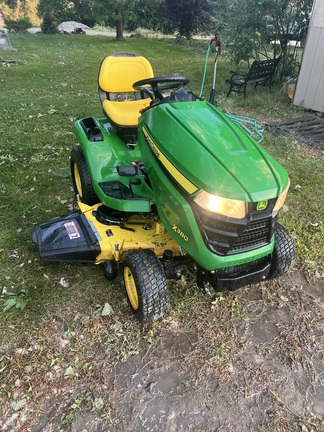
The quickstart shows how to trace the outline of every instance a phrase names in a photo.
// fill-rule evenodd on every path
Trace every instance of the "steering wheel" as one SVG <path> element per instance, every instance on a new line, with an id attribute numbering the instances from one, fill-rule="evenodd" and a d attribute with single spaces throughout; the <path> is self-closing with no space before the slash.
<path id="1" fill-rule="evenodd" d="M 151 78 L 144 79 L 138 81 L 133 84 L 133 88 L 138 91 L 142 91 L 148 95 L 152 100 L 157 99 L 162 100 L 164 97 L 162 93 L 164 91 L 173 89 L 177 90 L 181 90 L 189 81 L 187 77 L 175 75 L 173 76 L 159 76 Z M 149 85 L 151 87 L 145 87 Z"/>

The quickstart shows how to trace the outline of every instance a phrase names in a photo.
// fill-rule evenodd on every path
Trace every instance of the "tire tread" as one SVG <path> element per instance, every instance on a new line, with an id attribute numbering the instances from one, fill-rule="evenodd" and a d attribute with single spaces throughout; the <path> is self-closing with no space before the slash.
<path id="1" fill-rule="evenodd" d="M 282 276 L 288 272 L 290 268 L 294 265 L 296 253 L 293 241 L 286 229 L 278 222 L 275 231 L 275 243 L 271 266 L 270 272 L 268 278 L 269 279 L 273 279 Z"/>
<path id="2" fill-rule="evenodd" d="M 125 259 L 124 265 L 128 266 L 132 272 L 138 293 L 139 299 L 139 308 L 132 311 L 140 321 L 150 321 L 155 320 L 164 315 L 168 308 L 169 301 L 166 278 L 163 268 L 159 260 L 153 252 L 149 250 L 140 250 L 129 254 L 128 254 Z"/>

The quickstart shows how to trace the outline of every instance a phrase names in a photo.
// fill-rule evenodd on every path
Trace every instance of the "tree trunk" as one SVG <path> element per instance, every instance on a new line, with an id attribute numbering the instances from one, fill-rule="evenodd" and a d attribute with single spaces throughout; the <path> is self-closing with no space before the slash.
<path id="1" fill-rule="evenodd" d="M 121 8 L 119 8 L 118 19 L 117 17 L 116 24 L 116 39 L 119 41 L 123 40 L 123 36 L 122 19 L 122 13 Z"/>

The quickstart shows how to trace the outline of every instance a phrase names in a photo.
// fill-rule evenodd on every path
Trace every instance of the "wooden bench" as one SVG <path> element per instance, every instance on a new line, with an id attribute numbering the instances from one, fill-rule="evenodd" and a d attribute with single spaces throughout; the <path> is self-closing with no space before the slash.
<path id="1" fill-rule="evenodd" d="M 262 61 L 256 60 L 253 62 L 247 74 L 242 74 L 238 72 L 234 71 L 229 71 L 232 75 L 230 79 L 226 80 L 230 85 L 230 87 L 226 97 L 228 97 L 231 92 L 244 93 L 244 99 L 246 96 L 246 88 L 247 84 L 255 84 L 255 88 L 258 85 L 269 86 L 271 90 L 274 79 L 276 69 L 279 62 L 281 58 L 263 60 Z"/>

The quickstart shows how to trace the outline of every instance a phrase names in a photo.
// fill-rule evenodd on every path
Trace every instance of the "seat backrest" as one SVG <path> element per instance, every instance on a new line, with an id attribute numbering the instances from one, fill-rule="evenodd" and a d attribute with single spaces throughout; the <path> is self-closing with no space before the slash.
<path id="1" fill-rule="evenodd" d="M 98 81 L 100 89 L 107 93 L 134 92 L 133 83 L 142 79 L 154 77 L 153 71 L 149 61 L 145 58 L 132 53 L 122 52 L 118 53 L 115 53 L 108 56 L 102 61 L 99 72 Z"/>

